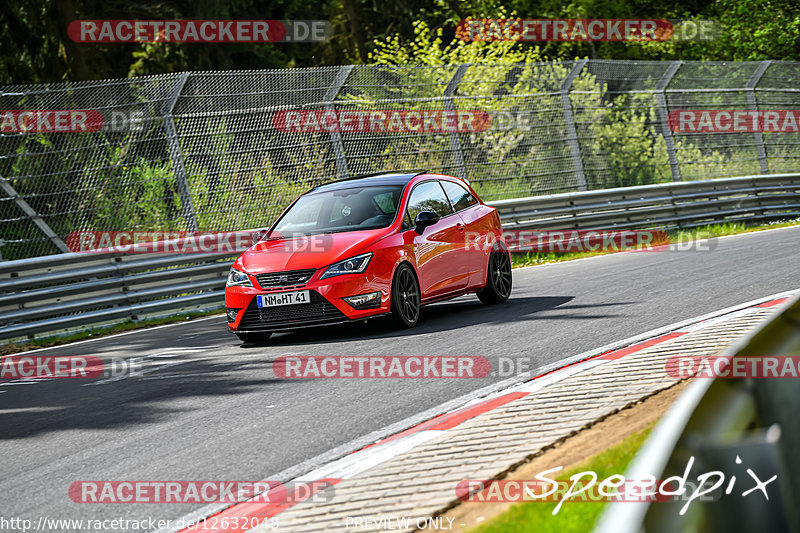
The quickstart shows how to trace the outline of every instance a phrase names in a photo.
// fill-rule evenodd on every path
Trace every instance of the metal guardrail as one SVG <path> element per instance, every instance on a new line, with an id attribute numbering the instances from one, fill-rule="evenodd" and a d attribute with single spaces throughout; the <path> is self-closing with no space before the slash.
<path id="1" fill-rule="evenodd" d="M 531 229 L 567 229 L 688 228 L 723 222 L 748 221 L 764 222 L 777 219 L 800 216 L 800 173 L 749 176 L 699 181 L 667 183 L 632 187 L 550 195 L 526 198 L 487 202 L 498 209 L 504 228 L 516 230 Z"/>
<path id="2" fill-rule="evenodd" d="M 105 253 L 68 253 L 0 263 L 0 340 L 83 329 L 125 320 L 180 313 L 192 310 L 222 307 L 226 274 L 233 259 L 232 254 L 130 254 L 109 252 Z M 505 229 L 610 229 L 640 227 L 690 227 L 722 221 L 762 221 L 800 216 L 800 174 L 771 175 L 663 184 L 488 202 L 498 209 Z"/>
<path id="3" fill-rule="evenodd" d="M 84 329 L 126 320 L 168 315 L 208 308 L 220 308 L 223 304 L 225 281 L 233 259 L 230 252 L 219 254 L 201 253 L 184 255 L 108 253 L 71 253 L 0 263 L 0 339 L 12 339 L 44 333 L 53 333 Z"/>
<path id="4" fill-rule="evenodd" d="M 671 476 L 683 476 L 689 457 L 695 457 L 692 479 L 700 472 L 719 471 L 726 475 L 723 487 L 728 487 L 733 469 L 751 468 L 763 482 L 777 472 L 775 483 L 769 485 L 769 501 L 758 490 L 756 496 L 742 497 L 742 492 L 756 483 L 749 475 L 737 481 L 731 494 L 719 495 L 724 488 L 714 491 L 720 497 L 710 501 L 695 500 L 686 515 L 679 513 L 686 500 L 676 499 L 651 504 L 647 502 L 624 502 L 609 504 L 594 533 L 622 533 L 692 531 L 751 531 L 800 532 L 800 512 L 797 507 L 800 496 L 800 457 L 797 453 L 800 437 L 797 415 L 800 410 L 800 382 L 796 379 L 747 379 L 695 379 L 658 424 L 626 473 L 627 480 L 643 480 L 651 476 L 663 480 Z M 724 351 L 722 356 L 800 356 L 800 294 L 776 316 Z M 713 478 L 707 482 L 706 489 L 714 482 Z M 741 458 L 742 464 L 737 466 L 737 458 Z"/>

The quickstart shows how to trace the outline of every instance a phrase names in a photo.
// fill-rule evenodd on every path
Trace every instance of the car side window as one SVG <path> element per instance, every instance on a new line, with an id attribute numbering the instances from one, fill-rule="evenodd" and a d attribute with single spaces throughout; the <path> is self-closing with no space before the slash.
<path id="1" fill-rule="evenodd" d="M 453 213 L 452 208 L 441 186 L 438 181 L 430 181 L 421 183 L 414 188 L 409 199 L 407 213 L 411 221 L 415 221 L 418 214 L 423 211 L 433 211 L 441 217 L 447 216 Z"/>
<path id="2" fill-rule="evenodd" d="M 477 204 L 478 202 L 474 197 L 467 189 L 460 185 L 449 181 L 441 181 L 442 184 L 456 212 L 460 211 Z"/>
<path id="3" fill-rule="evenodd" d="M 404 230 L 405 229 L 413 228 L 414 226 L 409 216 L 408 211 L 406 211 L 403 221 Z"/>

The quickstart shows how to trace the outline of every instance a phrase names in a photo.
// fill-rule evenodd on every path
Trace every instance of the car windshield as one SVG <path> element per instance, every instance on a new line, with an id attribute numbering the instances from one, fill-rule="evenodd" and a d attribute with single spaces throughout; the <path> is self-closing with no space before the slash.
<path id="1" fill-rule="evenodd" d="M 267 238 L 279 238 L 294 235 L 307 235 L 376 229 L 389 226 L 394 220 L 403 190 L 403 185 L 381 186 L 357 187 L 312 193 L 301 196 L 276 224 Z"/>

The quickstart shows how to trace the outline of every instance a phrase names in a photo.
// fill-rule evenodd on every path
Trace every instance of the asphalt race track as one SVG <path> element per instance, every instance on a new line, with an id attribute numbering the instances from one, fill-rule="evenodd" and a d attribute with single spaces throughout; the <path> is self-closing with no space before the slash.
<path id="1" fill-rule="evenodd" d="M 515 288 L 508 304 L 486 307 L 473 295 L 423 309 L 421 325 L 410 331 L 395 331 L 383 322 L 276 335 L 266 347 L 243 346 L 226 329 L 222 316 L 39 351 L 36 355 L 92 355 L 103 359 L 145 357 L 142 376 L 96 381 L 65 379 L 30 383 L 0 383 L 0 490 L 3 516 L 70 518 L 176 519 L 194 510 L 192 505 L 97 505 L 72 503 L 67 492 L 73 482 L 84 480 L 271 480 L 280 473 L 366 435 L 504 378 L 497 376 L 480 379 L 356 379 L 280 380 L 272 373 L 271 362 L 281 355 L 480 355 L 495 363 L 500 356 L 529 356 L 535 368 L 643 332 L 757 298 L 800 287 L 799 227 L 719 239 L 714 250 L 619 254 L 513 271 Z"/>

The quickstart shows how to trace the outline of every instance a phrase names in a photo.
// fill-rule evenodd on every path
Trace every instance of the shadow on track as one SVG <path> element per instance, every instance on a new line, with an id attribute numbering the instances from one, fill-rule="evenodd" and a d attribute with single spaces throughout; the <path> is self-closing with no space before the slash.
<path id="1" fill-rule="evenodd" d="M 187 410 L 186 398 L 240 394 L 285 381 L 272 378 L 268 362 L 248 361 L 225 362 L 213 359 L 188 358 L 185 362 L 173 367 L 105 383 L 98 380 L 61 378 L 26 384 L 3 385 L 4 393 L 0 395 L 0 441 L 34 436 L 41 433 L 70 430 L 111 430 L 130 429 L 133 425 L 161 422 Z M 168 402 L 176 407 L 164 407 Z M 257 379 L 256 375 L 271 376 Z"/>
<path id="2" fill-rule="evenodd" d="M 300 344 L 321 344 L 371 338 L 396 338 L 466 328 L 473 326 L 499 324 L 538 320 L 560 320 L 564 319 L 589 320 L 624 316 L 605 312 L 581 313 L 585 311 L 598 311 L 611 307 L 629 305 L 634 302 L 623 302 L 587 305 L 568 305 L 574 296 L 513 297 L 503 304 L 489 306 L 480 303 L 474 295 L 467 295 L 453 300 L 422 307 L 420 321 L 415 328 L 398 330 L 387 317 L 372 319 L 366 324 L 359 322 L 327 327 L 312 328 L 281 334 L 275 334 L 266 344 L 272 346 L 290 346 Z M 242 344 L 243 349 L 258 348 L 258 345 Z M 554 310 L 560 311 L 556 313 L 548 312 Z"/>

